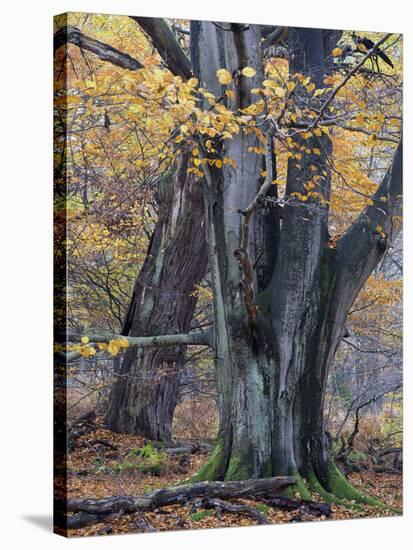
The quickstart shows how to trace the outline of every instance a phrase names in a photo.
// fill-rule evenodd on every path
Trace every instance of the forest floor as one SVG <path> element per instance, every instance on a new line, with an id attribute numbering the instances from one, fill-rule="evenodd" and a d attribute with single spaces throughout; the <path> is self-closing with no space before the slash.
<path id="1" fill-rule="evenodd" d="M 141 449 L 145 447 L 144 438 L 140 437 L 114 433 L 104 427 L 102 420 L 98 418 L 95 423 L 95 428 L 79 438 L 73 451 L 69 454 L 68 465 L 67 494 L 68 498 L 100 498 L 118 495 L 139 495 L 164 487 L 184 482 L 191 478 L 208 458 L 208 454 L 199 452 L 181 455 L 168 455 L 149 446 L 146 456 L 142 456 Z M 155 511 L 122 516 L 116 519 L 78 529 L 69 529 L 68 536 L 84 536 L 184 529 L 197 529 L 252 525 L 258 523 L 254 518 L 224 511 L 217 513 L 213 510 L 193 509 L 190 503 L 186 505 L 171 505 Z M 299 521 L 322 521 L 398 515 L 396 511 L 378 509 L 374 507 L 363 505 L 358 511 L 339 505 L 332 505 L 330 517 L 311 515 L 295 510 L 289 511 L 265 506 L 262 502 L 238 499 L 232 502 L 248 504 L 264 514 L 271 523 L 275 524 Z M 349 479 L 354 485 L 373 496 L 380 498 L 385 504 L 402 513 L 402 475 L 368 472 L 350 474 Z M 314 500 L 321 501 L 317 495 L 313 495 Z M 107 444 L 100 444 L 99 440 Z"/>

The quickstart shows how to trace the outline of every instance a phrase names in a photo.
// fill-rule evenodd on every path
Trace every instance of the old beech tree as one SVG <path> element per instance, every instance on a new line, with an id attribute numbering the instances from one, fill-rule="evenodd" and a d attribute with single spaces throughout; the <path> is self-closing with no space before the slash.
<path id="1" fill-rule="evenodd" d="M 338 123 L 333 114 L 334 101 L 357 73 L 365 69 L 392 35 L 382 35 L 370 50 L 359 51 L 352 65 L 340 76 L 340 82 L 330 86 L 342 35 L 339 31 L 192 21 L 190 28 L 190 63 L 165 23 L 140 18 L 136 21 L 146 32 L 168 68 L 202 98 L 185 119 L 177 120 L 177 169 L 169 186 L 185 194 L 185 201 L 198 201 L 202 193 L 205 215 L 205 232 L 214 302 L 214 323 L 208 339 L 214 353 L 220 424 L 215 450 L 207 464 L 197 473 L 197 480 L 236 480 L 292 474 L 303 497 L 309 497 L 308 488 L 315 490 L 328 499 L 372 500 L 356 491 L 341 474 L 331 459 L 323 422 L 324 396 L 329 369 L 344 332 L 347 314 L 364 283 L 383 257 L 400 227 L 402 182 L 402 141 L 393 137 L 389 141 L 395 143 L 393 159 L 379 185 L 344 233 L 331 243 L 329 232 L 333 142 L 326 128 Z M 199 225 L 174 217 L 174 206 L 161 218 L 168 228 L 156 230 L 151 245 L 151 255 L 137 282 L 125 331 L 130 347 L 125 356 L 120 374 L 127 374 L 133 362 L 145 374 L 146 363 L 166 362 L 171 344 L 205 344 L 205 336 L 187 332 L 194 306 L 192 298 L 169 304 L 169 297 L 163 298 L 171 318 L 165 319 L 163 309 L 156 311 L 144 301 L 162 304 L 160 293 L 155 299 L 150 291 L 156 281 L 158 256 L 165 251 L 165 274 L 175 272 L 185 293 L 206 271 Z M 178 384 L 138 388 L 121 375 L 113 389 L 108 421 L 115 429 L 127 429 L 127 415 L 137 418 L 138 398 L 147 406 L 151 398 L 169 410 L 165 427 L 148 428 L 151 437 L 168 437 Z M 269 47 L 282 48 L 289 61 L 286 83 L 266 78 L 265 65 Z M 290 151 L 287 168 L 282 177 L 277 172 L 277 150 L 286 142 Z M 139 420 L 140 426 L 153 422 L 159 405 L 150 404 Z M 175 235 L 171 249 L 160 245 L 168 232 Z M 170 191 L 171 206 L 177 191 Z M 295 114 L 286 116 L 292 105 Z M 148 275 L 153 282 L 145 287 Z"/>
<path id="2" fill-rule="evenodd" d="M 270 188 L 268 182 L 276 180 L 273 152 L 277 129 L 276 121 L 271 121 L 266 128 L 267 140 L 265 162 L 258 155 L 255 162 L 246 157 L 249 146 L 256 146 L 256 138 L 242 132 L 225 142 L 219 154 L 235 159 L 236 167 L 223 166 L 220 170 L 205 165 L 204 191 L 210 267 L 214 294 L 215 318 L 214 342 L 220 414 L 220 429 L 216 449 L 210 461 L 198 475 L 204 479 L 240 479 L 292 474 L 304 477 L 320 492 L 327 492 L 339 498 L 360 498 L 331 461 L 323 425 L 324 394 L 329 367 L 343 334 L 346 316 L 361 287 L 381 258 L 386 247 L 385 238 L 375 228 L 381 226 L 385 235 L 391 234 L 392 216 L 398 214 L 402 183 L 402 146 L 398 146 L 391 166 L 371 201 L 333 248 L 328 247 L 328 233 L 331 141 L 327 134 L 306 136 L 305 142 L 311 153 L 302 155 L 299 166 L 293 157 L 289 160 L 285 194 L 286 200 L 281 219 L 274 200 L 262 208 Z M 235 74 L 243 67 L 253 67 L 257 74 L 251 78 L 239 76 L 231 109 L 244 109 L 255 101 L 250 90 L 260 86 L 264 78 L 261 48 L 262 32 L 259 27 L 234 25 L 225 30 L 210 23 L 193 22 L 192 27 L 194 70 L 201 82 L 218 97 L 222 94 L 217 86 L 215 71 L 224 65 L 230 74 Z M 324 79 L 331 71 L 331 53 L 340 34 L 333 31 L 305 29 L 289 29 L 290 73 L 300 73 L 312 79 L 318 89 L 322 88 Z M 305 194 L 309 168 L 314 166 L 319 183 L 320 194 L 303 202 L 299 197 Z M 320 110 L 308 124 L 309 130 L 322 120 L 324 111 Z M 300 90 L 297 101 L 306 101 L 306 90 Z M 300 144 L 304 137 L 298 132 L 292 139 Z M 267 172 L 263 181 L 262 168 Z"/>

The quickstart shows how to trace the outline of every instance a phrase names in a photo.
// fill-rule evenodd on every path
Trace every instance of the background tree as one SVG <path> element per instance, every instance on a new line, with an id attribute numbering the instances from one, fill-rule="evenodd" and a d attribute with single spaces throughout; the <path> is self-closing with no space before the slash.
<path id="1" fill-rule="evenodd" d="M 169 137 L 170 119 L 166 118 L 159 98 L 160 78 L 171 76 L 169 70 L 159 71 L 149 90 L 142 85 L 135 96 L 134 82 L 125 70 L 133 71 L 144 68 L 139 61 L 102 42 L 88 36 L 77 27 L 69 25 L 56 32 L 55 49 L 66 44 L 66 40 L 79 48 L 65 53 L 86 76 L 75 83 L 87 89 L 83 97 L 71 96 L 74 106 L 60 131 L 69 141 L 70 166 L 65 166 L 71 177 L 69 198 L 75 213 L 70 221 L 69 275 L 75 300 L 70 301 L 72 329 L 81 334 L 87 327 L 134 336 L 189 331 L 197 296 L 195 289 L 205 275 L 207 259 L 203 225 L 203 207 L 201 189 L 195 178 L 186 174 L 187 156 L 172 164 L 164 150 Z M 129 350 L 116 373 L 107 416 L 108 426 L 117 431 L 145 434 L 150 439 L 170 439 L 173 413 L 178 400 L 179 382 L 185 358 L 185 347 L 178 346 L 161 353 L 155 349 Z M 164 33 L 154 41 L 161 54 L 174 49 L 178 61 L 174 64 L 168 52 L 168 69 L 186 79 L 190 77 L 189 62 L 168 26 L 164 24 Z M 129 19 L 129 31 L 122 29 L 123 47 L 138 48 L 149 66 L 159 59 L 149 54 L 150 45 L 136 23 Z M 87 32 L 95 26 L 98 16 L 84 17 L 74 22 Z M 100 63 L 95 68 L 86 56 L 88 51 L 122 69 L 117 70 Z M 143 106 L 142 92 L 152 95 L 153 108 L 148 111 Z M 128 305 L 127 297 L 139 264 L 143 264 Z M 144 19 L 143 28 L 159 30 L 159 25 Z M 141 261 L 148 233 L 150 238 L 145 261 Z M 117 25 L 113 24 L 106 32 L 113 35 Z M 91 100 L 94 107 L 84 108 Z M 89 80 L 91 70 L 95 76 Z M 69 86 L 76 84 L 69 79 Z M 70 76 L 77 77 L 76 70 Z M 162 152 L 163 160 L 157 157 Z"/>

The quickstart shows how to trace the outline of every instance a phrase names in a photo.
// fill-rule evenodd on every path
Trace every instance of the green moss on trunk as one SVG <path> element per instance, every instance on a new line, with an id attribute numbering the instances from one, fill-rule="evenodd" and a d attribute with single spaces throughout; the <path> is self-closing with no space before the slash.
<path id="1" fill-rule="evenodd" d="M 225 476 L 225 480 L 228 481 L 233 480 L 233 481 L 249 479 L 251 475 L 250 469 L 247 464 L 243 462 L 239 456 L 233 455 L 230 460 L 227 472 Z"/>
<path id="2" fill-rule="evenodd" d="M 308 486 L 311 492 L 318 494 L 322 499 L 331 504 L 345 505 L 351 508 L 359 509 L 360 507 L 356 505 L 344 503 L 343 500 L 334 495 L 326 490 L 321 484 L 317 478 L 313 470 L 309 470 L 306 475 L 307 476 Z"/>
<path id="3" fill-rule="evenodd" d="M 328 468 L 327 487 L 330 492 L 339 498 L 348 500 L 381 508 L 387 508 L 382 502 L 359 491 L 350 483 L 340 471 L 333 461 L 330 461 Z"/>
<path id="4" fill-rule="evenodd" d="M 294 476 L 296 480 L 296 484 L 285 489 L 284 494 L 287 498 L 295 498 L 297 492 L 303 500 L 311 500 L 311 495 L 305 483 L 303 478 L 300 473 L 297 469 L 294 469 L 288 474 Z"/>
<path id="5" fill-rule="evenodd" d="M 216 444 L 213 452 L 207 463 L 203 465 L 199 471 L 192 477 L 191 481 L 210 481 L 219 480 L 222 476 L 222 472 L 225 459 L 224 452 L 224 446 L 222 441 L 218 440 Z"/>

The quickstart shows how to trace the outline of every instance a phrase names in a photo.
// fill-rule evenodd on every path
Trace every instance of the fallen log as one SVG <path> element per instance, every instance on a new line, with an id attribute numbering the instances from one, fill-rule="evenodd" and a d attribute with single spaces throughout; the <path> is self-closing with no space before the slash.
<path id="1" fill-rule="evenodd" d="M 147 440 L 145 438 L 145 444 L 150 444 L 155 448 L 164 452 L 171 455 L 178 454 L 192 454 L 197 452 L 204 453 L 212 452 L 214 446 L 211 442 L 201 440 L 197 441 L 186 441 L 162 442 Z"/>
<path id="2" fill-rule="evenodd" d="M 107 521 L 118 520 L 124 513 L 122 509 L 118 513 L 104 514 L 106 515 L 96 514 L 92 514 L 85 512 L 78 513 L 71 516 L 67 516 L 67 528 L 81 528 L 87 526 L 91 524 L 96 523 Z"/>
<path id="3" fill-rule="evenodd" d="M 401 453 L 403 452 L 403 448 L 401 447 L 392 447 L 383 450 L 379 452 L 379 456 L 381 457 L 385 456 L 389 454 L 396 453 Z"/>
<path id="4" fill-rule="evenodd" d="M 68 451 L 72 452 L 75 448 L 79 439 L 84 435 L 90 433 L 96 429 L 95 423 L 96 417 L 96 413 L 92 410 L 73 421 L 70 425 L 68 431 Z"/>
<path id="5" fill-rule="evenodd" d="M 96 419 L 96 412 L 93 410 L 91 410 L 74 420 L 71 424 L 72 427 L 82 425 L 86 423 L 87 424 L 94 423 Z"/>
<path id="6" fill-rule="evenodd" d="M 69 523 L 73 524 L 80 520 L 83 523 L 89 519 L 89 523 L 94 523 L 105 520 L 110 514 L 122 513 L 133 513 L 139 511 L 151 511 L 163 506 L 174 504 L 184 504 L 196 498 L 219 498 L 226 499 L 243 497 L 252 499 L 261 496 L 271 499 L 288 487 L 295 484 L 295 478 L 291 476 L 278 477 L 240 481 L 227 481 L 199 482 L 160 489 L 146 495 L 138 496 L 112 497 L 101 499 L 68 499 L 65 510 L 76 513 L 67 517 Z M 84 514 L 90 514 L 90 518 Z"/>
<path id="7" fill-rule="evenodd" d="M 101 445 L 110 449 L 114 451 L 118 451 L 118 447 L 107 440 L 97 438 L 99 439 L 95 439 L 87 441 L 87 444 L 92 446 L 97 445 Z"/>

